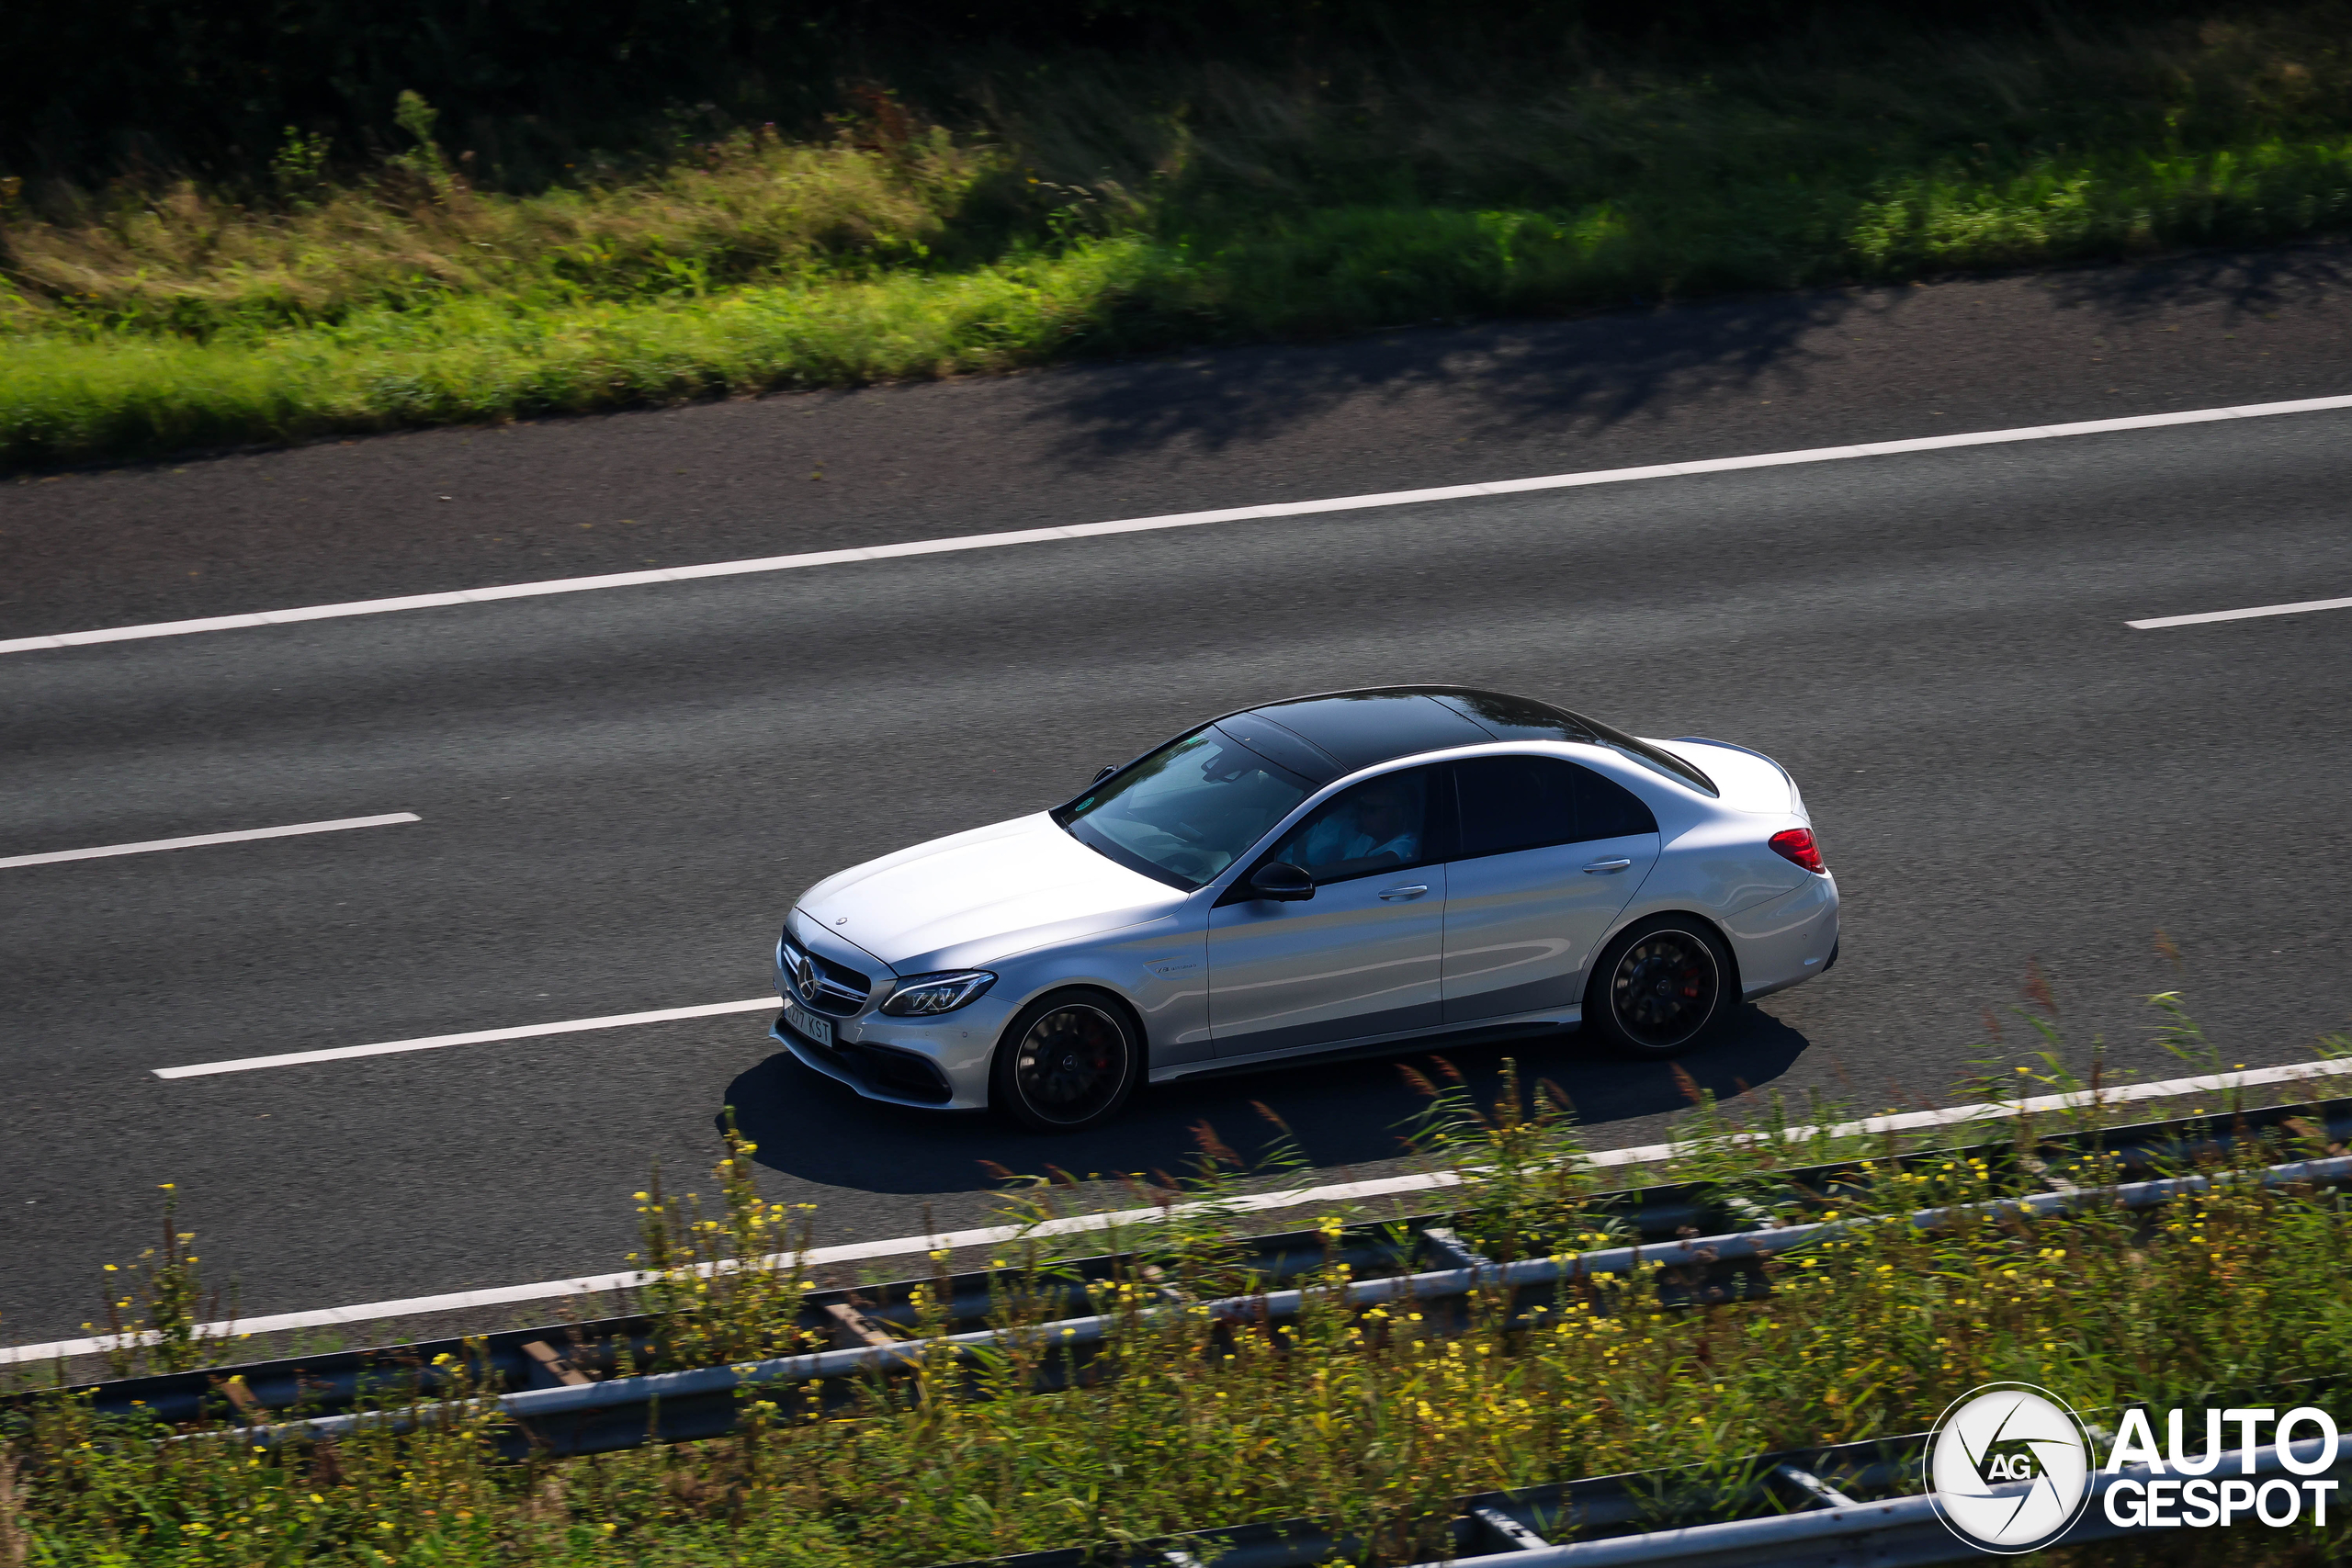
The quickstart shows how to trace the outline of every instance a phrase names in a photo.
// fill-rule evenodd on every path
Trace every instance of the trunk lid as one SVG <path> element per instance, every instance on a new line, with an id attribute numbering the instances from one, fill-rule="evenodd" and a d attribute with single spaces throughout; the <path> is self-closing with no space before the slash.
<path id="1" fill-rule="evenodd" d="M 1724 805 L 1744 812 L 1780 816 L 1804 814 L 1792 778 L 1777 762 L 1760 753 L 1724 742 L 1689 737 L 1651 742 L 1686 760 L 1715 782 Z"/>

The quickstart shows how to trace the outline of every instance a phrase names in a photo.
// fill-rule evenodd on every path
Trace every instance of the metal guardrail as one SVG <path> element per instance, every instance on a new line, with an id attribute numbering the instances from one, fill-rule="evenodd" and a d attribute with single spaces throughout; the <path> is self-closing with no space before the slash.
<path id="1" fill-rule="evenodd" d="M 1391 1303 L 1440 1301 L 1491 1291 L 1509 1291 L 1521 1311 L 1530 1292 L 1551 1292 L 1590 1278 L 1645 1269 L 1702 1269 L 1732 1261 L 1764 1258 L 1892 1223 L 1935 1231 L 1964 1218 L 2041 1218 L 2106 1208 L 2148 1209 L 2187 1195 L 2250 1183 L 2269 1187 L 2333 1185 L 2352 1179 L 2352 1154 L 2241 1171 L 2168 1178 L 1917 1211 L 1906 1216 L 1862 1216 L 1497 1264 L 1490 1263 L 1332 1285 L 1269 1290 L 1205 1303 L 1141 1308 L 1148 1318 L 1185 1311 L 1240 1325 L 1289 1321 L 1317 1301 L 1347 1311 Z M 936 1356 L 958 1359 L 998 1348 L 1046 1343 L 1070 1352 L 1100 1344 L 1125 1319 L 1098 1314 L 1023 1326 L 1005 1327 L 500 1395 L 466 1402 L 471 1411 L 494 1407 L 514 1424 L 507 1441 L 513 1452 L 573 1454 L 720 1434 L 731 1428 L 737 1391 L 888 1372 Z M 335 1438 L 364 1428 L 403 1429 L 422 1419 L 427 1405 L 260 1424 L 229 1430 L 254 1445 Z"/>
<path id="2" fill-rule="evenodd" d="M 1450 1562 L 1490 1556 L 1522 1563 L 1528 1551 L 1555 1549 L 1552 1538 L 1570 1534 L 1622 1540 L 1653 1531 L 1662 1520 L 1689 1517 L 1695 1505 L 1771 1516 L 1820 1502 L 1825 1492 L 1845 1504 L 1847 1492 L 1872 1495 L 1894 1491 L 1917 1472 L 1923 1433 L 1812 1450 L 1757 1456 L 1703 1473 L 1685 1469 L 1624 1473 L 1458 1498 L 1419 1539 L 1444 1546 Z M 1360 1532 L 1303 1518 L 1217 1528 L 1121 1548 L 1069 1547 L 956 1564 L 953 1568 L 1310 1568 L 1334 1561 L 1361 1562 L 1376 1547 Z M 1831 1476 L 1841 1493 L 1821 1481 Z"/>
<path id="3" fill-rule="evenodd" d="M 1882 1568 L 1982 1560 L 1984 1553 L 1959 1540 L 1936 1516 L 1931 1499 L 1916 1490 L 1929 1434 L 1913 1433 L 1816 1450 L 1757 1455 L 1705 1472 L 1690 1469 L 1643 1472 L 1463 1498 L 1435 1529 L 1448 1551 L 1418 1568 Z M 1334 1561 L 1361 1562 L 1369 1544 L 1362 1535 L 1301 1519 L 1224 1528 L 1116 1549 L 1075 1547 L 955 1564 L 952 1568 L 1313 1568 Z M 2116 1483 L 2150 1479 L 2151 1466 L 2134 1465 L 2092 1475 L 2091 1498 L 2075 1526 L 2055 1544 L 2073 1545 L 2119 1538 L 2151 1527 L 2117 1525 L 2105 1514 L 2104 1496 Z M 2306 1472 L 2332 1447 L 2330 1472 L 2352 1466 L 2352 1434 L 2335 1439 L 2311 1438 L 2287 1448 Z M 2276 1476 L 2285 1465 L 2275 1444 L 2256 1452 L 2250 1481 Z M 1741 1516 L 1688 1524 L 1663 1522 L 1701 1511 Z M 2021 1495 L 2032 1482 L 1989 1489 L 1996 1495 Z M 1558 1542 L 1550 1538 L 1572 1533 L 1587 1539 Z"/>
<path id="4" fill-rule="evenodd" d="M 664 1318 L 640 1314 L 372 1349 L 329 1352 L 85 1385 L 96 1411 L 186 1425 L 215 1419 L 258 1423 L 288 1409 L 322 1416 L 381 1401 L 411 1403 L 457 1392 L 464 1382 L 434 1364 L 437 1356 L 463 1364 L 473 1387 L 579 1398 L 590 1388 L 652 1386 L 647 1379 L 616 1375 L 662 1359 Z M 2178 1166 L 2282 1133 L 2326 1145 L 2352 1141 L 2352 1098 L 2043 1135 L 2026 1150 L 2013 1137 L 1975 1145 L 2012 1179 L 2065 1193 L 2078 1183 Z M 1129 1254 L 1057 1260 L 1053 1280 L 1021 1280 L 1018 1270 L 985 1270 L 807 1295 L 797 1326 L 850 1345 L 850 1371 L 810 1374 L 825 1378 L 865 1371 L 864 1339 L 921 1332 L 915 1292 L 929 1288 L 954 1340 L 981 1341 L 1005 1285 L 1016 1283 L 1040 1304 L 1059 1304 L 1072 1321 L 1089 1321 L 1094 1289 L 1134 1265 Z M 1750 1196 L 1701 1180 L 1596 1194 L 1589 1206 L 1621 1233 L 1635 1236 L 1647 1262 L 1672 1258 L 1683 1295 L 1713 1287 L 1762 1294 L 1767 1287 L 1754 1265 L 1768 1253 L 1740 1242 L 1780 1218 Z M 1350 1228 L 1335 1245 L 1319 1231 L 1289 1232 L 1236 1242 L 1235 1271 L 1272 1287 L 1345 1262 L 1356 1275 L 1389 1273 L 1431 1281 L 1484 1260 L 1463 1249 L 1449 1228 L 1462 1217 L 1448 1212 Z M 1853 1187 L 1854 1160 L 1769 1173 L 1790 1199 L 1810 1201 Z M 640 1427 L 631 1440 L 713 1435 L 690 1411 L 678 1407 L 657 1433 Z M 1913 1164 L 1948 1157 L 1948 1147 L 1902 1156 Z M 614 1445 L 617 1432 L 582 1433 L 598 1450 Z M 669 1383 L 672 1398 L 701 1399 Z M 1700 1242 L 1688 1239 L 1698 1229 L 1716 1232 Z M 1555 1284 L 1548 1276 L 1513 1288 Z M 732 1408 L 721 1398 L 710 1415 Z"/>
<path id="5" fill-rule="evenodd" d="M 1689 1526 L 1607 1540 L 1542 1545 L 1419 1565 L 1423 1568 L 1616 1568 L 1637 1563 L 1645 1568 L 1742 1568 L 1754 1563 L 1778 1568 L 1873 1568 L 1981 1560 L 1984 1552 L 1957 1538 L 1936 1516 L 1931 1497 L 1920 1495 L 1761 1517 Z M 2156 1527 L 2116 1525 L 2107 1514 L 2103 1499 L 2115 1486 L 2163 1473 L 2147 1465 L 2132 1465 L 2092 1475 L 2090 1502 L 2075 1525 L 2054 1545 L 2074 1545 L 2138 1534 Z M 2278 1476 L 2290 1454 L 2298 1466 L 2312 1466 L 2324 1456 L 2330 1471 L 2352 1464 L 2352 1436 L 2267 1446 L 2256 1452 L 2248 1480 Z M 2035 1483 L 2028 1481 L 1989 1489 L 1991 1496 L 2022 1495 Z"/>

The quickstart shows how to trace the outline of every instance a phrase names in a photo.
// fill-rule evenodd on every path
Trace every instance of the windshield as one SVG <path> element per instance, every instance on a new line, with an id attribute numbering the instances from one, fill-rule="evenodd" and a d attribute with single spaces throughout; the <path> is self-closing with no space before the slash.
<path id="1" fill-rule="evenodd" d="M 1057 821 L 1082 842 L 1130 868 L 1190 891 L 1207 883 L 1253 846 L 1311 792 L 1308 783 L 1238 743 L 1212 727 L 1170 744 L 1055 814 Z"/>

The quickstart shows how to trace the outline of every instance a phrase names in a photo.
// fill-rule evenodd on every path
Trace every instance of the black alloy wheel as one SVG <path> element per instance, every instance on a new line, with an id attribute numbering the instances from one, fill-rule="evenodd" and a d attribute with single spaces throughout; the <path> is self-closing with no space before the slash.
<path id="1" fill-rule="evenodd" d="M 1072 992 L 1048 997 L 1024 1010 L 1006 1033 L 992 1071 L 992 1098 L 997 1106 L 1023 1125 L 1040 1132 L 1073 1132 L 1105 1122 L 1128 1099 L 1141 1070 L 1142 1050 L 1123 1009 L 1105 995 Z"/>
<path id="2" fill-rule="evenodd" d="M 1643 922 L 1612 943 L 1588 994 L 1586 1018 L 1619 1048 L 1635 1055 L 1660 1057 L 1679 1054 L 1698 1042 L 1722 1016 L 1728 963 L 1718 940 L 1696 922 L 1666 917 Z"/>

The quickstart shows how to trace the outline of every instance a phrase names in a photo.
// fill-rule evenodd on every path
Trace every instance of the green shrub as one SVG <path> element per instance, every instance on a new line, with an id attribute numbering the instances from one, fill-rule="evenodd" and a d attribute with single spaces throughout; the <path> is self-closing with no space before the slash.
<path id="1" fill-rule="evenodd" d="M 1312 73 L 1192 53 L 975 52 L 939 97 L 937 124 L 873 87 L 822 141 L 752 129 L 679 143 L 664 159 L 582 157 L 553 185 L 514 195 L 441 138 L 446 118 L 414 92 L 398 99 L 400 150 L 333 185 L 322 134 L 288 129 L 260 185 L 119 182 L 99 193 L 14 187 L 0 234 L 0 464 L 55 464 L 424 423 L 480 421 L 975 371 L 1201 344 L 1329 335 L 1436 320 L 1572 312 L 1671 298 L 2114 258 L 2190 245 L 2263 244 L 2352 228 L 2352 61 L 2333 4 L 2269 14 L 2116 21 L 2088 11 L 1920 30 L 1890 14 L 1771 37 L 1614 43 L 1577 30 L 1517 35 L 1518 54 L 1476 32 L 1383 54 L 1367 39 L 1334 47 Z"/>

